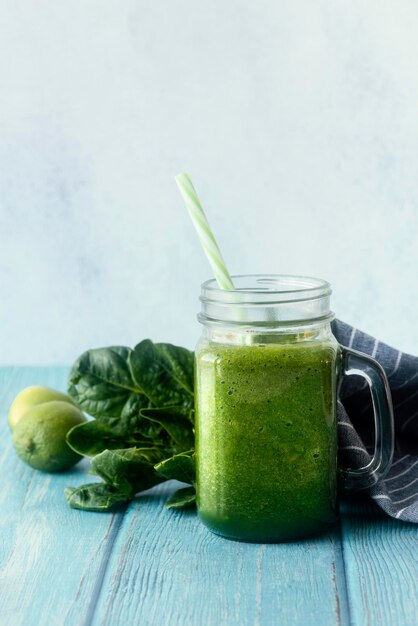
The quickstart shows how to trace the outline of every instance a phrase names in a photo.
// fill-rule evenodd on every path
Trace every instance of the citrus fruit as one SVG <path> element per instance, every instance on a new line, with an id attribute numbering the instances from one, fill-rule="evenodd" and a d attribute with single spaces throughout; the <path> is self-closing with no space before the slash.
<path id="1" fill-rule="evenodd" d="M 84 415 L 73 405 L 65 401 L 54 400 L 34 406 L 21 416 L 13 431 L 13 444 L 20 459 L 33 468 L 47 472 L 57 472 L 67 469 L 77 463 L 82 457 L 73 451 L 66 442 L 66 434 L 73 427 L 85 421 Z"/>
<path id="2" fill-rule="evenodd" d="M 31 386 L 24 389 L 17 395 L 10 408 L 8 416 L 9 426 L 13 430 L 18 422 L 25 413 L 34 406 L 42 403 L 59 400 L 73 404 L 69 396 L 65 394 L 43 386 Z"/>

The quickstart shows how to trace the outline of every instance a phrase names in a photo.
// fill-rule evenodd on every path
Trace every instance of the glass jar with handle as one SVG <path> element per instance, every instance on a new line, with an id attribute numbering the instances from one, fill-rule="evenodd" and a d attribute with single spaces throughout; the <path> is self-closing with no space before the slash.
<path id="1" fill-rule="evenodd" d="M 329 527 L 337 519 L 337 484 L 348 490 L 363 489 L 375 483 L 389 470 L 393 451 L 393 414 L 388 384 L 383 370 L 374 359 L 339 345 L 331 332 L 330 285 L 324 280 L 307 277 L 275 275 L 233 276 L 234 290 L 221 290 L 214 279 L 202 284 L 200 321 L 203 325 L 203 333 L 196 349 L 196 453 L 198 510 L 201 521 L 214 532 L 233 539 L 268 542 L 292 540 L 315 534 Z M 362 375 L 370 387 L 375 415 L 375 450 L 371 463 L 360 469 L 338 468 L 336 407 L 339 385 L 343 375 Z"/>

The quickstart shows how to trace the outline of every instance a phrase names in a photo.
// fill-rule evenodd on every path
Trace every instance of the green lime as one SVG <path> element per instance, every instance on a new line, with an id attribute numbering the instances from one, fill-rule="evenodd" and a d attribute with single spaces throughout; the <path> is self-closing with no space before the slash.
<path id="1" fill-rule="evenodd" d="M 18 422 L 24 414 L 34 406 L 47 402 L 54 401 L 64 401 L 73 404 L 69 396 L 65 394 L 43 386 L 31 386 L 24 389 L 17 395 L 10 408 L 8 416 L 9 426 L 13 430 Z"/>
<path id="2" fill-rule="evenodd" d="M 78 462 L 82 457 L 73 451 L 66 442 L 66 434 L 73 427 L 85 421 L 84 415 L 73 405 L 63 401 L 50 401 L 35 406 L 28 410 L 20 419 L 13 430 L 13 441 L 15 449 L 20 459 L 33 468 L 47 472 L 58 472 L 69 468 Z"/>

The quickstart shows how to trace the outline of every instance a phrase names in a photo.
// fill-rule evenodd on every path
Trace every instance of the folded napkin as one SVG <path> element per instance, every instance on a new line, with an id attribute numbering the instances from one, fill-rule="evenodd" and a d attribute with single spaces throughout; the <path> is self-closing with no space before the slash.
<path id="1" fill-rule="evenodd" d="M 388 475 L 367 491 L 377 505 L 392 517 L 405 521 L 418 523 L 418 358 L 395 349 L 336 319 L 332 324 L 333 332 L 340 344 L 367 354 L 376 359 L 384 369 L 388 378 L 391 391 L 394 410 L 395 434 L 395 451 L 392 465 Z M 359 376 L 346 377 L 341 389 L 338 407 L 338 425 L 340 460 L 341 464 L 354 468 L 367 465 L 373 448 L 373 437 L 374 429 L 372 404 L 367 384 Z"/>

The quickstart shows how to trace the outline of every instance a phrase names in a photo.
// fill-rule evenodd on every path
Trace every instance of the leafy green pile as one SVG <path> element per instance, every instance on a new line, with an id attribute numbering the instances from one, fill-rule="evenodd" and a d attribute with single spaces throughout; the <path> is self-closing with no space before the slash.
<path id="1" fill-rule="evenodd" d="M 175 479 L 192 485 L 176 491 L 165 505 L 171 508 L 181 508 L 194 505 L 195 499 L 194 429 L 193 352 L 181 347 L 144 340 L 133 349 L 117 346 L 86 351 L 75 362 L 70 373 L 68 393 L 81 410 L 96 418 L 71 429 L 67 436 L 67 443 L 78 453 L 91 458 L 92 473 L 98 475 L 103 481 L 65 489 L 66 500 L 74 508 L 95 511 L 105 511 L 130 500 L 138 493 L 168 479 Z"/>

